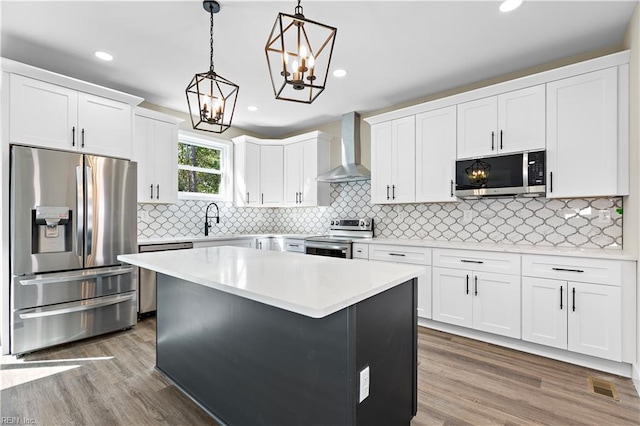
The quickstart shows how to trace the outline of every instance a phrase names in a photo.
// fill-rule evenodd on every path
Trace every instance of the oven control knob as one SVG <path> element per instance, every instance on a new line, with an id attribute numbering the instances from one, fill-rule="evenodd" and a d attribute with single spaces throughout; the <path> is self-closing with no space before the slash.
<path id="1" fill-rule="evenodd" d="M 370 226 L 370 221 L 368 220 L 365 221 L 365 226 L 368 227 Z"/>
<path id="2" fill-rule="evenodd" d="M 365 224 L 364 220 L 360 220 L 359 223 L 360 227 L 364 227 L 365 225 Z"/>
<path id="3" fill-rule="evenodd" d="M 330 224 L 333 226 L 334 224 L 334 219 L 333 221 L 332 219 Z"/>

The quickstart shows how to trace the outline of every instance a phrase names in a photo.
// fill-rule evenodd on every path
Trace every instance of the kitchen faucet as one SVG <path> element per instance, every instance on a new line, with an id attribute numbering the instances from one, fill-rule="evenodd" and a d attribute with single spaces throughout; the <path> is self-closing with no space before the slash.
<path id="1" fill-rule="evenodd" d="M 219 209 L 216 203 L 212 202 L 207 205 L 205 213 L 205 219 L 204 236 L 208 236 L 211 225 L 209 222 L 209 218 L 208 213 L 209 209 L 212 205 L 215 206 L 216 210 L 216 214 L 215 219 L 216 219 L 216 223 L 220 223 L 219 213 Z"/>

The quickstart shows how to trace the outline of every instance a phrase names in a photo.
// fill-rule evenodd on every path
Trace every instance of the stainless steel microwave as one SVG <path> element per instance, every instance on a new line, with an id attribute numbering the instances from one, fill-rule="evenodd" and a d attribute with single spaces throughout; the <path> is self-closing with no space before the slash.
<path id="1" fill-rule="evenodd" d="M 462 198 L 495 197 L 520 195 L 529 197 L 544 196 L 546 192 L 546 170 L 545 163 L 546 151 L 528 151 L 519 153 L 498 156 L 456 161 L 456 196 Z"/>

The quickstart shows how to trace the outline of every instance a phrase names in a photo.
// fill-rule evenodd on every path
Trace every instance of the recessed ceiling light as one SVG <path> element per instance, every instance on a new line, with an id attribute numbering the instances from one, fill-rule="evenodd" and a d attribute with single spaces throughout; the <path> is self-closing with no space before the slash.
<path id="1" fill-rule="evenodd" d="M 512 11 L 516 9 L 522 4 L 523 0 L 504 0 L 501 4 L 499 8 L 500 12 L 508 12 Z"/>
<path id="2" fill-rule="evenodd" d="M 96 57 L 104 61 L 111 61 L 113 60 L 113 56 L 110 54 L 106 52 L 102 51 L 95 51 L 94 54 Z"/>
<path id="3" fill-rule="evenodd" d="M 256 106 L 248 106 L 247 108 L 248 110 L 253 112 L 258 110 L 258 107 Z"/>
<path id="4" fill-rule="evenodd" d="M 333 72 L 333 76 L 338 78 L 343 77 L 347 75 L 347 71 L 342 69 L 338 69 L 334 71 Z"/>

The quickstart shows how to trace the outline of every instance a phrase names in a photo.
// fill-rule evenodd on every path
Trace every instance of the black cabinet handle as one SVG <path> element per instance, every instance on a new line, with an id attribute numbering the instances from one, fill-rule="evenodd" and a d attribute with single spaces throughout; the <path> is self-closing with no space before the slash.
<path id="1" fill-rule="evenodd" d="M 82 136 L 82 138 L 81 147 L 84 148 L 85 146 L 85 129 L 83 128 L 81 132 Z"/>
<path id="2" fill-rule="evenodd" d="M 388 185 L 386 186 L 387 196 L 387 200 L 391 199 L 390 198 L 389 192 L 390 188 L 390 186 Z"/>
<path id="3" fill-rule="evenodd" d="M 553 190 L 553 172 L 550 172 L 550 191 L 552 194 Z"/>
<path id="4" fill-rule="evenodd" d="M 560 310 L 563 310 L 563 287 L 561 284 L 560 289 Z"/>
<path id="5" fill-rule="evenodd" d="M 450 187 L 450 196 L 453 197 L 454 195 L 454 184 L 453 180 L 451 180 Z"/>
<path id="6" fill-rule="evenodd" d="M 583 273 L 585 271 L 583 270 L 575 269 L 563 268 L 559 268 L 553 267 L 552 270 L 557 271 L 575 272 L 579 273 Z"/>
<path id="7" fill-rule="evenodd" d="M 297 244 L 287 244 L 291 247 L 299 247 L 299 245 Z"/>
<path id="8" fill-rule="evenodd" d="M 392 185 L 392 199 L 395 200 L 395 185 Z"/>
<path id="9" fill-rule="evenodd" d="M 261 204 L 264 204 L 264 195 L 265 194 L 261 193 Z"/>
<path id="10" fill-rule="evenodd" d="M 575 286 L 572 290 L 572 300 L 572 310 L 574 313 L 576 309 L 575 302 L 575 295 L 576 293 Z"/>
<path id="11" fill-rule="evenodd" d="M 72 146 L 75 146 L 75 126 L 73 126 L 72 129 Z"/>
<path id="12" fill-rule="evenodd" d="M 491 150 L 493 151 L 495 146 L 494 141 L 495 137 L 495 133 L 493 130 L 491 133 Z"/>
<path id="13" fill-rule="evenodd" d="M 461 259 L 460 261 L 464 263 L 472 263 L 477 264 L 481 264 L 485 263 L 483 261 L 479 261 L 471 260 Z"/>
<path id="14" fill-rule="evenodd" d="M 503 147 L 503 132 L 504 131 L 500 130 L 500 148 L 502 151 Z"/>
<path id="15" fill-rule="evenodd" d="M 466 278 L 466 293 L 468 296 L 469 292 L 469 276 L 467 273 Z"/>
<path id="16" fill-rule="evenodd" d="M 474 277 L 475 281 L 475 294 L 477 297 L 478 293 L 478 280 L 477 276 Z"/>
<path id="17" fill-rule="evenodd" d="M 249 192 L 247 192 L 246 195 L 246 203 L 249 204 Z"/>
<path id="18" fill-rule="evenodd" d="M 159 183 L 156 188 L 157 188 L 156 193 L 156 198 L 159 199 L 159 193 L 160 195 L 159 188 Z"/>
<path id="19" fill-rule="evenodd" d="M 402 253 L 389 253 L 390 256 L 396 256 L 405 257 L 406 255 Z"/>
<path id="20" fill-rule="evenodd" d="M 153 199 L 153 186 L 151 183 L 150 188 L 150 198 Z"/>

